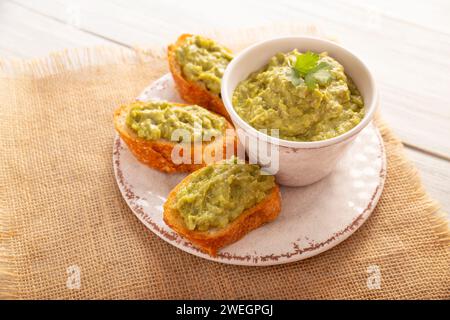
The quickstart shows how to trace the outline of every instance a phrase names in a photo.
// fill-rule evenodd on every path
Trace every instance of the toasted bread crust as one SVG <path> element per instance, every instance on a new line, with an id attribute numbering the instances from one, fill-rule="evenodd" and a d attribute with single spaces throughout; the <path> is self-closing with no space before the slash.
<path id="1" fill-rule="evenodd" d="M 176 62 L 175 50 L 184 43 L 185 39 L 193 35 L 191 34 L 182 34 L 174 44 L 169 45 L 168 50 L 168 57 L 169 67 L 177 88 L 180 95 L 185 101 L 202 106 L 225 117 L 230 121 L 230 117 L 220 97 L 216 94 L 212 93 L 202 84 L 195 82 L 189 82 L 183 77 L 181 68 L 177 61 Z"/>
<path id="2" fill-rule="evenodd" d="M 187 239 L 197 246 L 201 250 L 212 256 L 216 256 L 219 249 L 237 241 L 253 230 L 268 222 L 273 221 L 278 215 L 281 210 L 281 199 L 278 184 L 273 188 L 268 196 L 262 201 L 253 207 L 246 210 L 233 221 L 224 228 L 212 231 L 202 231 L 190 230 L 186 228 L 184 221 L 178 210 L 174 209 L 177 191 L 190 181 L 191 176 L 188 176 L 178 184 L 170 193 L 167 200 L 164 205 L 164 209 L 163 218 L 166 224 L 179 234 Z"/>
<path id="3" fill-rule="evenodd" d="M 199 164 L 194 162 L 194 156 L 196 152 L 203 154 L 205 148 L 210 147 L 214 149 L 217 145 L 222 144 L 222 158 L 226 158 L 226 150 L 233 150 L 233 154 L 236 154 L 237 142 L 235 134 L 229 135 L 226 137 L 219 138 L 211 142 L 204 142 L 200 145 L 191 146 L 191 164 L 182 163 L 178 164 L 173 163 L 171 155 L 176 143 L 162 139 L 158 140 L 147 140 L 140 138 L 130 129 L 125 125 L 125 119 L 128 113 L 130 106 L 125 104 L 114 111 L 114 125 L 117 132 L 133 154 L 138 160 L 152 168 L 168 173 L 185 172 L 191 172 L 207 165 L 202 155 L 202 163 Z M 235 132 L 233 127 L 227 120 L 227 126 L 228 132 Z M 174 105 L 183 106 L 187 106 L 187 104 L 182 104 L 174 103 Z M 181 150 L 180 155 L 183 155 L 183 150 Z"/>

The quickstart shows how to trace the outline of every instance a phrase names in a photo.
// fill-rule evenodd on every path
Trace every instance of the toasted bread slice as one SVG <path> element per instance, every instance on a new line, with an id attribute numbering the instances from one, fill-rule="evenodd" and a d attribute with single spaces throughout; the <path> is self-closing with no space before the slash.
<path id="1" fill-rule="evenodd" d="M 181 68 L 176 59 L 175 50 L 184 43 L 185 39 L 191 37 L 193 34 L 182 34 L 176 42 L 168 47 L 168 57 L 169 67 L 178 90 L 181 97 L 187 102 L 199 105 L 204 107 L 227 118 L 230 122 L 230 117 L 219 95 L 210 92 L 203 84 L 196 82 L 191 82 L 185 79 L 183 76 Z"/>
<path id="2" fill-rule="evenodd" d="M 118 108 L 114 113 L 114 125 L 121 138 L 127 145 L 130 150 L 139 161 L 153 168 L 167 173 L 186 172 L 191 172 L 203 167 L 207 164 L 204 155 L 208 149 L 211 153 L 211 157 L 215 156 L 215 149 L 219 150 L 222 145 L 222 155 L 220 159 L 215 159 L 216 161 L 226 158 L 227 154 L 231 149 L 236 155 L 237 142 L 233 126 L 227 121 L 227 131 L 229 134 L 216 139 L 212 141 L 204 142 L 201 144 L 192 144 L 191 147 L 190 163 L 185 163 L 177 164 L 172 161 L 172 151 L 176 143 L 164 139 L 152 140 L 146 140 L 137 136 L 137 134 L 126 125 L 126 118 L 132 105 L 125 105 Z M 194 157 L 195 153 L 203 155 L 201 163 L 195 163 Z M 174 103 L 174 105 L 181 106 L 187 106 L 187 104 Z M 179 154 L 182 156 L 184 150 L 182 149 Z"/>
<path id="3" fill-rule="evenodd" d="M 279 188 L 276 184 L 266 198 L 254 206 L 244 211 L 233 221 L 224 228 L 205 231 L 190 230 L 186 227 L 183 219 L 178 210 L 174 208 L 177 193 L 191 178 L 190 174 L 176 186 L 170 193 L 167 200 L 164 205 L 164 209 L 163 218 L 166 224 L 182 236 L 189 240 L 201 250 L 212 256 L 216 256 L 219 249 L 237 241 L 253 230 L 268 222 L 273 221 L 278 215 L 281 209 L 281 200 Z"/>

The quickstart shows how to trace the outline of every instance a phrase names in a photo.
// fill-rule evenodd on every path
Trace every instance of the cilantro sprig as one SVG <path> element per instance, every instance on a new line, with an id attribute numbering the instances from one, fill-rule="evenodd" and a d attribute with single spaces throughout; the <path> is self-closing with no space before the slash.
<path id="1" fill-rule="evenodd" d="M 324 62 L 319 62 L 319 55 L 310 51 L 306 51 L 308 52 L 297 55 L 296 63 L 292 67 L 291 78 L 291 82 L 296 86 L 304 82 L 309 90 L 313 90 L 318 84 L 323 85 L 327 84 L 331 79 L 331 75 L 330 71 L 331 67 L 328 63 Z"/>

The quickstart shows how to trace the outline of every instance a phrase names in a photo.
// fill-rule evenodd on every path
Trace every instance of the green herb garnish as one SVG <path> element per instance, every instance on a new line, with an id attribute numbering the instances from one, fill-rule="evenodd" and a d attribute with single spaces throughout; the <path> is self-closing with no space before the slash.
<path id="1" fill-rule="evenodd" d="M 290 78 L 292 83 L 296 86 L 304 82 L 307 86 L 310 91 L 316 88 L 317 84 L 324 85 L 328 83 L 331 79 L 330 66 L 328 63 L 324 62 L 319 63 L 319 55 L 310 51 L 302 54 L 297 55 L 296 61 L 292 69 L 294 70 L 290 74 Z"/>

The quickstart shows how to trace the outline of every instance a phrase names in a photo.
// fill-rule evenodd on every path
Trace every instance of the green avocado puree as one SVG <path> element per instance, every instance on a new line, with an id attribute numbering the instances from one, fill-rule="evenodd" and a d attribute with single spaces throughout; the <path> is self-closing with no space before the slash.
<path id="1" fill-rule="evenodd" d="M 288 53 L 279 53 L 272 57 L 267 65 L 260 70 L 250 74 L 247 79 L 240 82 L 234 91 L 232 99 L 234 108 L 240 117 L 256 129 L 279 129 L 279 137 L 286 140 L 299 141 L 313 141 L 329 139 L 343 134 L 358 124 L 364 116 L 364 102 L 358 90 L 353 82 L 344 72 L 343 66 L 325 53 L 319 54 L 319 62 L 328 63 L 331 77 L 326 83 L 320 83 L 313 89 L 309 89 L 303 80 L 296 82 L 292 80 L 293 66 L 299 53 L 296 49 Z"/>
<path id="2" fill-rule="evenodd" d="M 171 140 L 173 132 L 178 129 L 184 129 L 190 136 L 191 142 L 197 141 L 201 141 L 203 137 L 217 137 L 223 134 L 226 128 L 226 121 L 224 118 L 196 105 L 182 106 L 178 106 L 165 101 L 152 101 L 150 102 L 137 102 L 133 103 L 127 116 L 126 121 L 126 125 L 136 133 L 141 138 L 148 140 L 155 140 L 160 139 Z"/>
<path id="3" fill-rule="evenodd" d="M 177 193 L 174 208 L 179 211 L 188 229 L 193 230 L 205 231 L 214 228 L 222 228 L 226 226 L 240 215 L 244 210 L 252 207 L 263 200 L 270 192 L 275 184 L 273 175 L 262 174 L 259 165 L 246 164 L 237 160 L 237 157 L 217 163 L 213 164 L 196 171 L 192 175 L 192 179 L 181 189 Z"/>
<path id="4" fill-rule="evenodd" d="M 201 36 L 195 35 L 186 39 L 183 45 L 180 46 L 176 49 L 175 54 L 176 60 L 181 67 L 183 76 L 188 80 L 194 82 L 199 82 L 205 85 L 208 90 L 215 94 L 220 95 L 221 81 L 224 71 L 228 64 L 233 58 L 232 53 L 226 48 L 207 38 Z"/>

